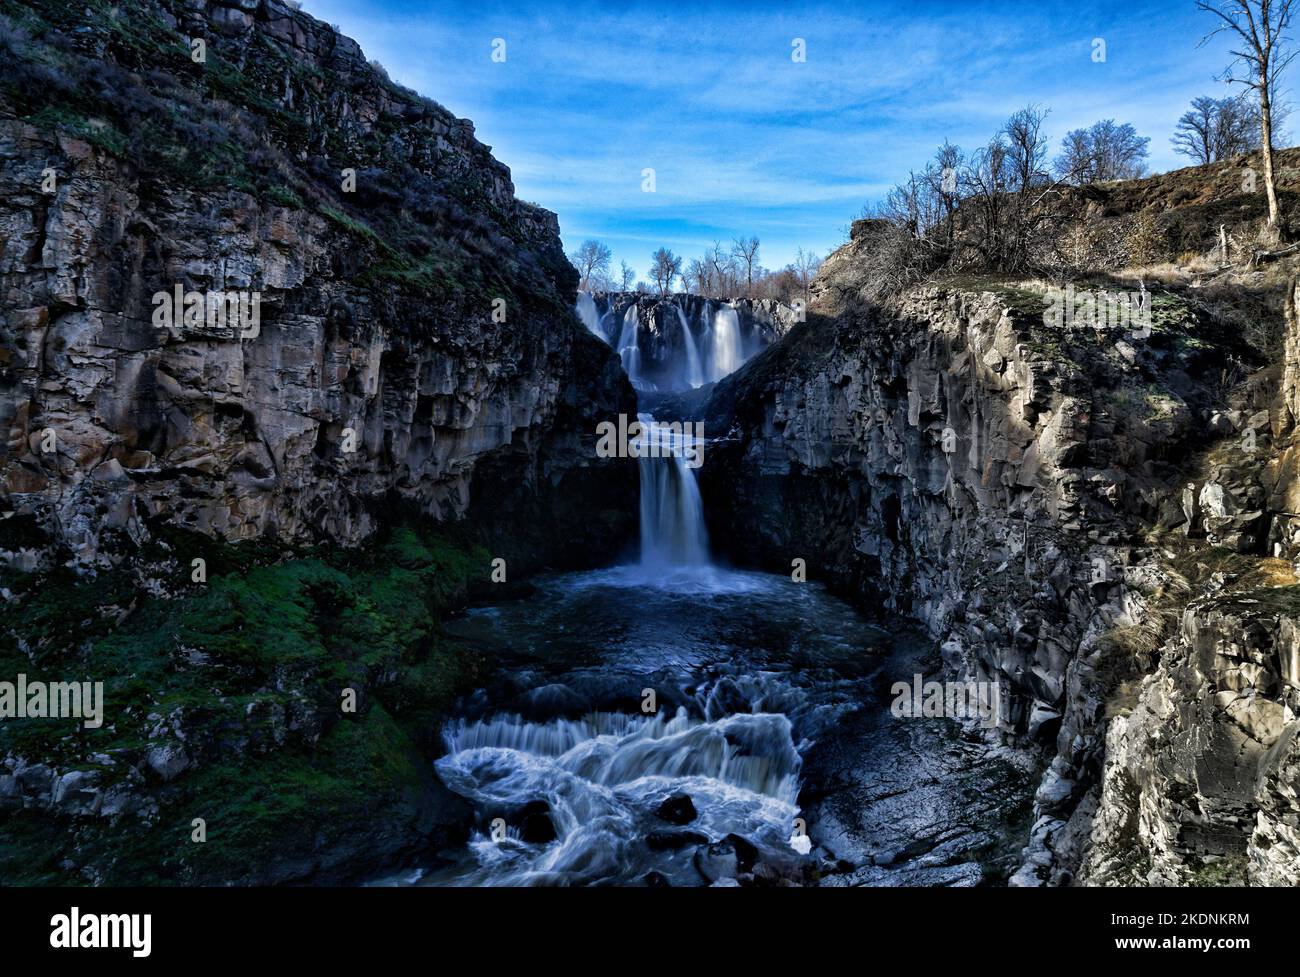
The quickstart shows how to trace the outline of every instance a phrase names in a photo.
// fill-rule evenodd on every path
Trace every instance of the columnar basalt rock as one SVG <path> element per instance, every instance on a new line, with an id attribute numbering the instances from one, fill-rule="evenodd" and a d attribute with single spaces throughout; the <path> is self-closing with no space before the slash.
<path id="1" fill-rule="evenodd" d="M 612 557 L 635 528 L 635 466 L 597 457 L 594 448 L 598 420 L 634 408 L 633 394 L 610 351 L 583 330 L 568 309 L 577 276 L 564 260 L 555 215 L 515 199 L 508 171 L 473 137 L 473 125 L 389 82 L 350 39 L 275 0 L 245 4 L 160 4 L 158 12 L 182 36 L 208 37 L 213 70 L 243 70 L 258 97 L 303 123 L 306 142 L 296 155 L 336 181 L 338 162 L 352 161 L 359 185 L 354 194 L 328 192 L 356 207 L 357 218 L 330 204 L 281 206 L 242 190 L 160 178 L 80 137 L 0 120 L 0 289 L 6 298 L 0 336 L 0 498 L 10 518 L 4 558 L 28 569 L 68 555 L 79 565 L 103 564 L 160 521 L 229 541 L 268 538 L 290 543 L 326 540 L 352 545 L 370 535 L 394 503 L 442 520 L 461 518 L 475 501 L 475 472 L 490 460 L 494 481 L 514 477 L 552 505 L 553 529 L 589 544 L 591 561 Z M 475 231 L 468 256 L 431 264 L 427 288 L 407 284 L 413 264 L 373 230 L 404 207 L 430 209 Z M 182 322 L 159 328 L 152 297 L 177 288 L 200 292 L 243 290 L 261 295 L 257 334 Z M 390 177 L 372 167 L 377 140 L 386 160 L 425 181 L 425 197 L 391 200 Z M 289 60 L 280 81 L 255 75 L 269 52 Z M 286 186 L 322 178 L 304 162 Z M 588 529 L 592 513 L 605 513 L 601 534 Z M 455 281 L 458 266 L 488 278 Z M 512 522 L 512 513 L 482 509 L 486 517 Z M 58 181 L 48 193 L 42 175 L 53 171 Z"/>
<path id="2" fill-rule="evenodd" d="M 635 395 L 610 348 L 587 332 L 571 312 L 578 277 L 563 255 L 556 215 L 516 199 L 509 171 L 475 138 L 472 124 L 388 80 L 347 37 L 279 0 L 124 0 L 110 10 L 37 0 L 21 30 L 0 23 L 0 597 L 0 653 L 7 673 L 92 675 L 106 683 L 110 717 L 92 739 L 6 722 L 0 738 L 0 805 L 6 878 L 219 884 L 351 881 L 464 836 L 470 812 L 435 779 L 431 763 L 442 713 L 482 677 L 479 658 L 444 637 L 440 622 L 482 592 L 542 568 L 608 563 L 635 537 L 637 462 L 596 455 L 598 422 L 636 411 Z M 155 295 L 238 291 L 258 298 L 256 323 L 156 317 Z M 167 829 L 170 807 L 195 799 L 224 819 L 222 845 L 205 847 Z M 206 41 L 206 62 L 190 61 L 190 38 Z M 191 576 L 190 554 L 207 557 L 205 574 Z"/>
<path id="3" fill-rule="evenodd" d="M 1230 550 L 1240 549 L 1232 514 L 1254 505 L 1251 534 L 1261 540 L 1269 558 L 1262 561 L 1273 585 L 1220 571 L 1187 606 L 1176 631 L 1158 652 L 1158 665 L 1116 708 L 1107 730 L 1105 769 L 1081 878 L 1092 884 L 1225 884 L 1300 885 L 1300 773 L 1295 740 L 1300 729 L 1299 587 L 1293 585 L 1296 556 L 1295 465 L 1297 345 L 1300 341 L 1295 280 L 1288 290 L 1281 391 L 1272 412 L 1244 410 L 1226 413 L 1227 457 L 1237 463 L 1215 465 L 1210 480 L 1184 489 L 1185 507 L 1194 514 L 1187 526 Z M 1216 523 L 1230 532 L 1216 539 Z"/>
<path id="4" fill-rule="evenodd" d="M 1294 587 L 1202 598 L 1186 609 L 1179 631 L 1161 651 L 1159 670 L 1144 680 L 1135 704 L 1109 722 L 1104 782 L 1082 878 L 1089 883 L 1183 885 L 1214 881 L 1224 884 L 1297 885 L 1300 881 L 1300 845 L 1296 739 L 1300 701 Z"/>
<path id="5" fill-rule="evenodd" d="M 1073 878 L 1085 848 L 1102 767 L 1106 704 L 1118 680 L 1150 664 L 1116 637 L 1142 629 L 1147 601 L 1169 582 L 1146 540 L 1146 530 L 1175 528 L 1188 521 L 1177 501 L 1184 482 L 1178 465 L 1207 438 L 1214 392 L 1207 382 L 1212 355 L 1222 363 L 1237 355 L 1228 336 L 1189 344 L 1188 326 L 1207 331 L 1188 306 L 1159 297 L 1157 328 L 1140 339 L 1123 328 L 1052 324 L 1043 317 L 1047 297 L 1040 285 L 917 289 L 877 309 L 857 301 L 856 241 L 829 258 L 817 282 L 811 320 L 716 388 L 704 412 L 711 459 L 702 476 L 713 541 L 741 561 L 789 571 L 792 559 L 806 559 L 810 574 L 862 603 L 923 621 L 940 645 L 946 667 L 965 678 L 1000 681 L 1006 689 L 1001 727 L 1006 740 L 1040 749 L 1046 766 L 1035 801 L 1036 823 L 1014 884 L 1061 883 Z"/>

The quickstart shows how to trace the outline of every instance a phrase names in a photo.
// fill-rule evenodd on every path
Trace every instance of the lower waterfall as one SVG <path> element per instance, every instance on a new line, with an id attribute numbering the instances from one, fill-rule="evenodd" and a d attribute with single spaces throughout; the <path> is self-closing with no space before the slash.
<path id="1" fill-rule="evenodd" d="M 639 459 L 641 564 L 648 569 L 661 569 L 676 566 L 702 566 L 708 563 L 708 543 L 701 497 L 694 471 L 688 464 L 688 452 L 703 450 L 703 446 L 688 434 L 682 433 L 681 425 L 660 425 L 647 413 L 637 416 L 645 428 L 638 444 L 644 448 L 652 443 L 671 447 L 667 457 L 646 457 L 644 451 Z"/>
<path id="2" fill-rule="evenodd" d="M 988 826 L 1003 823 L 1005 807 L 1033 791 L 1003 764 L 988 762 L 949 719 L 894 719 L 883 692 L 890 676 L 917 674 L 936 653 L 927 636 L 895 640 L 820 586 L 780 575 L 712 566 L 695 465 L 705 447 L 687 425 L 642 416 L 636 452 L 640 471 L 641 554 L 638 562 L 602 570 L 541 576 L 529 597 L 473 609 L 446 626 L 448 636 L 481 650 L 500 663 L 489 685 L 465 698 L 440 731 L 445 754 L 433 763 L 440 781 L 472 809 L 467 843 L 436 853 L 374 885 L 598 885 L 879 884 L 970 885 L 995 876 L 1017 849 L 997 843 Z M 847 802 L 818 792 L 827 783 L 848 784 Z M 916 839 L 943 838 L 938 857 Z M 821 824 L 825 843 L 806 832 Z"/>

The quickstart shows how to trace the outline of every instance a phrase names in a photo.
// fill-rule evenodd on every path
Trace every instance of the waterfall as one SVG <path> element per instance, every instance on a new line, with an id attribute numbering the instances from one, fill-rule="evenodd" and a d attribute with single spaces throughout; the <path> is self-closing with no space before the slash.
<path id="1" fill-rule="evenodd" d="M 594 299 L 589 292 L 580 291 L 577 296 L 576 311 L 581 322 L 594 334 L 603 339 L 605 338 L 599 327 L 599 319 Z"/>
<path id="2" fill-rule="evenodd" d="M 641 357 L 638 341 L 638 333 L 639 325 L 637 305 L 635 303 L 626 310 L 617 346 L 624 370 L 635 387 L 640 379 L 640 361 Z"/>
<path id="3" fill-rule="evenodd" d="M 705 382 L 696 343 L 687 318 L 680 306 L 673 305 L 683 330 L 685 350 L 687 359 L 687 383 L 693 388 L 697 388 Z"/>
<path id="4" fill-rule="evenodd" d="M 708 564 L 708 544 L 701 497 L 693 469 L 688 464 L 687 449 L 703 450 L 700 442 L 686 433 L 680 424 L 660 424 L 646 413 L 637 417 L 646 428 L 638 440 L 640 486 L 641 560 L 643 567 L 699 566 Z M 653 444 L 671 445 L 672 450 L 658 452 L 668 457 L 647 457 Z"/>
<path id="5" fill-rule="evenodd" d="M 715 313 L 713 336 L 713 380 L 720 379 L 737 369 L 743 364 L 744 360 L 741 354 L 741 344 L 739 320 L 736 309 L 725 305 Z"/>
<path id="6" fill-rule="evenodd" d="M 722 305 L 715 314 L 711 301 L 704 301 L 698 322 L 694 323 L 676 299 L 664 297 L 650 314 L 656 316 L 666 315 L 661 303 L 671 304 L 681 326 L 683 339 L 680 346 L 656 341 L 644 352 L 640 346 L 640 311 L 636 296 L 623 313 L 621 327 L 616 322 L 616 296 L 612 293 L 605 299 L 605 311 L 601 312 L 592 292 L 579 291 L 575 303 L 575 313 L 589 331 L 611 345 L 618 353 L 624 370 L 635 389 L 645 392 L 661 390 L 676 391 L 698 388 L 707 382 L 720 379 L 740 367 L 746 360 L 745 342 L 742 337 L 739 313 L 733 305 Z"/>

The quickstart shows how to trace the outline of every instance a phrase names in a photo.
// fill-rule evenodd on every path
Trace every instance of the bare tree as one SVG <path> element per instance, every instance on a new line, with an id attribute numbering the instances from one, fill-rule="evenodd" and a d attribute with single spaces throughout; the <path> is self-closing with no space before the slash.
<path id="1" fill-rule="evenodd" d="M 620 261 L 620 287 L 622 291 L 630 291 L 632 288 L 636 279 L 636 272 L 624 261 Z"/>
<path id="2" fill-rule="evenodd" d="M 1180 117 L 1171 141 L 1175 151 L 1192 159 L 1194 163 L 1204 164 L 1227 159 L 1258 149 L 1260 145 L 1259 109 L 1250 102 L 1245 92 L 1236 96 L 1220 99 L 1204 95 L 1193 100 L 1191 109 Z M 1281 115 L 1278 105 L 1273 105 L 1273 121 L 1275 132 Z"/>
<path id="3" fill-rule="evenodd" d="M 650 275 L 662 296 L 669 293 L 673 282 L 681 273 L 682 259 L 669 250 L 662 247 L 652 254 L 652 264 Z"/>
<path id="4" fill-rule="evenodd" d="M 724 251 L 720 242 L 715 241 L 709 250 L 705 253 L 704 259 L 710 270 L 710 284 L 716 291 L 717 296 L 726 295 L 728 291 L 728 266 L 730 257 L 728 252 Z"/>
<path id="5" fill-rule="evenodd" d="M 796 259 L 792 266 L 803 294 L 803 298 L 806 306 L 809 299 L 809 286 L 815 274 L 821 263 L 821 258 L 811 252 L 805 252 L 801 247 L 797 250 Z"/>
<path id="6" fill-rule="evenodd" d="M 1036 244 L 1041 244 L 1040 226 L 1055 219 L 1051 209 L 1042 205 L 1049 195 L 1059 191 L 1061 180 L 1053 181 L 1045 169 L 1047 143 L 1042 127 L 1047 111 L 1031 105 L 1014 114 L 998 134 L 983 148 L 971 156 L 961 175 L 963 233 L 960 245 L 975 251 L 982 266 L 1008 271 L 1021 271 L 1031 265 Z"/>
<path id="7" fill-rule="evenodd" d="M 933 166 L 926 169 L 930 185 L 929 189 L 932 196 L 938 203 L 945 241 L 951 245 L 954 232 L 953 216 L 960 202 L 959 189 L 959 173 L 964 160 L 961 150 L 946 140 L 937 150 Z"/>
<path id="8" fill-rule="evenodd" d="M 580 278 L 580 289 L 589 291 L 594 280 L 607 280 L 612 253 L 608 247 L 598 241 L 589 239 L 583 242 L 570 259 L 579 272 Z"/>
<path id="9" fill-rule="evenodd" d="M 1197 164 L 1205 164 L 1216 161 L 1216 136 L 1219 111 L 1219 101 L 1209 96 L 1202 96 L 1193 100 L 1191 108 L 1181 116 L 1176 126 L 1171 142 L 1176 152 L 1189 157 Z"/>
<path id="10" fill-rule="evenodd" d="M 1215 157 L 1219 160 L 1227 159 L 1260 149 L 1261 128 L 1259 108 L 1249 97 L 1249 92 L 1243 92 L 1235 97 L 1219 100 L 1219 109 L 1215 130 Z M 1271 101 L 1272 131 L 1276 137 L 1286 114 L 1285 110 L 1277 103 Z"/>
<path id="11" fill-rule="evenodd" d="M 1243 85 L 1247 91 L 1253 91 L 1258 95 L 1261 144 L 1264 165 L 1264 180 L 1269 210 L 1268 227 L 1276 235 L 1280 230 L 1273 161 L 1273 100 L 1277 78 L 1299 51 L 1287 51 L 1288 43 L 1284 35 L 1290 25 L 1295 0 L 1198 0 L 1197 7 L 1218 17 L 1222 22 L 1201 40 L 1201 45 L 1222 32 L 1234 33 L 1242 44 L 1230 52 L 1233 58 L 1224 74 L 1227 81 Z M 1235 66 L 1244 68 L 1244 77 L 1233 77 L 1232 73 Z"/>
<path id="12" fill-rule="evenodd" d="M 1062 148 L 1053 165 L 1056 173 L 1061 180 L 1087 182 L 1085 175 L 1091 156 L 1091 147 L 1087 129 L 1079 128 L 1066 133 L 1062 140 Z"/>
<path id="13" fill-rule="evenodd" d="M 744 269 L 746 278 L 747 294 L 753 291 L 754 273 L 757 262 L 760 244 L 758 237 L 752 237 L 735 239 L 732 244 L 732 255 Z"/>
<path id="14" fill-rule="evenodd" d="M 1045 169 L 1048 147 L 1047 140 L 1041 129 L 1049 110 L 1031 104 L 1013 114 L 1003 128 L 1007 149 L 1007 161 L 1012 181 L 1012 188 L 1018 192 L 1026 190 L 1050 181 Z"/>
<path id="15" fill-rule="evenodd" d="M 1085 129 L 1077 129 L 1067 133 L 1062 142 L 1062 152 L 1053 165 L 1060 179 L 1081 183 L 1087 183 L 1138 178 L 1144 174 L 1148 149 L 1149 137 L 1139 137 L 1131 124 L 1116 124 L 1113 119 L 1104 119 Z"/>

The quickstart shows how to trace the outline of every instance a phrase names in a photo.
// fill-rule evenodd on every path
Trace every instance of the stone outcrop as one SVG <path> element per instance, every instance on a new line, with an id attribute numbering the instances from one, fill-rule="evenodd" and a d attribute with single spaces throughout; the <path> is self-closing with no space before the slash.
<path id="1" fill-rule="evenodd" d="M 1185 609 L 1178 634 L 1161 650 L 1159 669 L 1143 681 L 1135 706 L 1109 721 L 1104 785 L 1083 873 L 1084 880 L 1094 884 L 1300 884 L 1300 778 L 1297 709 L 1300 704 L 1300 635 L 1295 614 L 1300 603 L 1294 587 L 1202 598 Z"/>
<path id="2" fill-rule="evenodd" d="M 634 525 L 635 467 L 595 457 L 595 428 L 600 417 L 633 410 L 633 395 L 613 356 L 577 323 L 568 307 L 576 276 L 563 257 L 555 215 L 516 200 L 508 171 L 473 137 L 473 125 L 389 82 L 350 39 L 276 0 L 250 3 L 159 4 L 156 12 L 174 31 L 179 51 L 185 37 L 207 37 L 212 70 L 242 71 L 244 104 L 227 104 L 228 115 L 292 113 L 307 133 L 303 148 L 235 130 L 237 153 L 276 153 L 288 176 L 264 194 L 154 174 L 73 132 L 42 129 L 12 117 L 0 119 L 0 285 L 5 298 L 0 333 L 0 498 L 9 517 L 5 557 L 28 570 L 56 556 L 56 542 L 83 566 L 105 562 L 160 522 L 227 540 L 357 543 L 398 506 L 443 520 L 461 518 L 476 501 L 476 471 L 526 486 L 551 515 L 555 533 L 590 545 L 589 560 L 612 556 Z M 199 293 L 241 291 L 261 296 L 257 331 L 203 322 L 157 325 L 153 295 L 178 288 Z M 464 250 L 424 272 L 418 250 L 400 251 L 383 236 L 408 210 L 442 207 L 427 218 L 429 247 Z M 413 182 L 425 196 L 391 200 L 393 177 Z M 271 56 L 293 65 L 278 77 L 258 73 Z M 338 190 L 337 172 L 354 170 L 357 190 Z M 474 268 L 501 268 L 498 280 L 471 279 Z M 317 202 L 280 205 L 273 201 L 317 192 Z M 587 526 L 592 512 L 608 514 L 598 534 Z"/>
<path id="3" fill-rule="evenodd" d="M 1280 394 L 1271 413 L 1255 402 L 1213 418 L 1231 449 L 1215 453 L 1210 481 L 1184 489 L 1183 508 L 1191 516 L 1186 527 L 1227 549 L 1250 551 L 1235 523 L 1244 516 L 1268 558 L 1214 574 L 1181 613 L 1178 628 L 1159 651 L 1157 666 L 1117 706 L 1106 733 L 1106 763 L 1081 879 L 1093 884 L 1221 884 L 1300 885 L 1300 777 L 1295 740 L 1300 729 L 1299 587 L 1289 586 L 1298 554 L 1295 471 L 1300 330 L 1295 279 L 1288 289 Z M 1272 580 L 1257 580 L 1261 567 Z"/>
<path id="4" fill-rule="evenodd" d="M 478 658 L 441 635 L 441 620 L 490 586 L 496 558 L 505 558 L 511 584 L 538 568 L 590 566 L 615 558 L 636 530 L 636 462 L 596 456 L 598 421 L 635 410 L 635 394 L 612 351 L 578 323 L 571 308 L 578 277 L 563 255 L 556 215 L 516 199 L 509 173 L 464 119 L 390 82 L 351 40 L 279 0 L 125 0 L 109 9 L 35 0 L 19 28 L 0 17 L 0 591 L 0 660 L 4 673 L 103 680 L 108 720 L 84 739 L 53 724 L 6 722 L 0 730 L 0 875 L 29 882 L 240 884 L 350 881 L 462 838 L 470 812 L 433 775 L 441 715 L 482 677 Z M 244 294 L 256 321 L 154 316 L 177 287 L 183 295 Z M 222 843 L 193 846 L 174 811 L 201 806 Z M 190 39 L 206 41 L 206 62 L 191 61 Z M 193 555 L 203 554 L 207 576 L 190 576 Z"/>
<path id="5" fill-rule="evenodd" d="M 808 575 L 881 612 L 919 618 L 936 638 L 951 673 L 1003 684 L 1002 738 L 1040 751 L 1045 767 L 1035 800 L 1034 823 L 1015 884 L 1062 883 L 1074 878 L 1086 847 L 1103 764 L 1107 704 L 1120 684 L 1151 666 L 1144 633 L 1152 625 L 1148 605 L 1172 583 L 1150 543 L 1149 532 L 1185 534 L 1250 551 L 1268 531 L 1258 483 L 1223 468 L 1220 481 L 1185 472 L 1186 459 L 1214 437 L 1208 419 L 1222 405 L 1210 379 L 1251 353 L 1176 295 L 1156 295 L 1150 334 L 1119 327 L 1054 323 L 1043 316 L 1050 303 L 1041 286 L 918 287 L 878 309 L 858 300 L 861 241 L 851 241 L 828 259 L 817 281 L 810 320 L 716 388 L 704 412 L 710 459 L 701 476 L 713 542 L 737 560 L 788 573 L 797 558 L 807 561 Z M 1258 435 L 1261 456 L 1268 443 L 1267 413 Z M 1189 482 L 1191 519 L 1180 503 Z"/>

